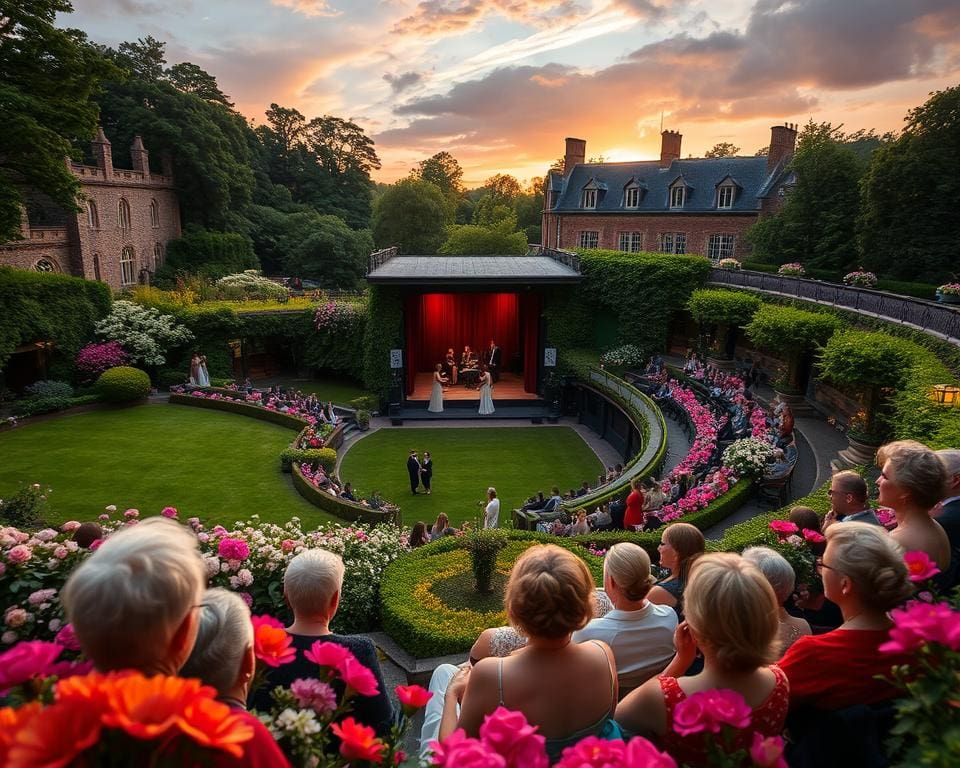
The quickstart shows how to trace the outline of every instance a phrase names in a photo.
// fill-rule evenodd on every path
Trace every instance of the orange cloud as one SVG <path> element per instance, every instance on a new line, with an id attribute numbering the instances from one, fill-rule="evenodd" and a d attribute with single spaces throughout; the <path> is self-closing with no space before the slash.
<path id="1" fill-rule="evenodd" d="M 539 26 L 547 25 L 574 18 L 585 13 L 590 8 L 585 8 L 573 0 L 422 0 L 411 14 L 398 21 L 393 28 L 394 33 L 402 35 L 415 35 L 423 37 L 440 37 L 464 33 L 489 16 L 497 15 L 512 20 Z"/>
<path id="2" fill-rule="evenodd" d="M 311 17 L 330 17 L 339 15 L 341 13 L 331 8 L 326 0 L 270 0 L 274 6 L 289 8 L 295 12 Z"/>

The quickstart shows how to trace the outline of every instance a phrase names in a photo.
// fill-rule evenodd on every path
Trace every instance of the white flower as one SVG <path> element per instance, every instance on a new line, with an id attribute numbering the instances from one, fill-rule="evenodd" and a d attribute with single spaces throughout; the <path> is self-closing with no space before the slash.
<path id="1" fill-rule="evenodd" d="M 295 733 L 301 736 L 308 736 L 318 733 L 321 729 L 320 723 L 317 721 L 315 713 L 311 710 L 296 710 L 287 708 L 277 717 L 276 724 L 281 730 Z"/>

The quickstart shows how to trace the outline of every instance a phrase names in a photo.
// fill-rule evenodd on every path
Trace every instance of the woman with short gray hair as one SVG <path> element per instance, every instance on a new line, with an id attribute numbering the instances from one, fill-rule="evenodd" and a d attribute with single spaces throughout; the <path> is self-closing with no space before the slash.
<path id="1" fill-rule="evenodd" d="M 782 555 L 768 547 L 756 546 L 747 548 L 743 552 L 744 559 L 758 567 L 773 588 L 779 608 L 779 640 L 781 645 L 779 653 L 780 658 L 794 642 L 803 636 L 811 634 L 811 627 L 805 619 L 792 616 L 786 612 L 784 605 L 794 592 L 796 576 L 793 567 Z"/>

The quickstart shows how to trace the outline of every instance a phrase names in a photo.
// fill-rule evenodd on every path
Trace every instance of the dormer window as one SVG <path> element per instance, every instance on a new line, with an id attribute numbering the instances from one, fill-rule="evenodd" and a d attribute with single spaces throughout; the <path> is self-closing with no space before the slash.
<path id="1" fill-rule="evenodd" d="M 551 190 L 549 193 L 549 202 L 548 207 L 552 209 L 556 207 L 559 201 L 560 194 L 559 191 Z"/>
<path id="2" fill-rule="evenodd" d="M 717 209 L 727 209 L 732 208 L 735 198 L 736 187 L 732 184 L 729 184 L 718 187 L 717 194 Z"/>
<path id="3" fill-rule="evenodd" d="M 586 209 L 593 209 L 597 208 L 598 190 L 594 188 L 592 189 L 583 189 L 581 197 L 581 208 Z"/>
<path id="4" fill-rule="evenodd" d="M 640 188 L 636 185 L 626 187 L 624 201 L 624 207 L 629 208 L 635 208 L 639 207 L 640 199 Z"/>
<path id="5" fill-rule="evenodd" d="M 681 184 L 670 188 L 669 207 L 672 209 L 684 208 L 686 193 L 686 187 Z"/>

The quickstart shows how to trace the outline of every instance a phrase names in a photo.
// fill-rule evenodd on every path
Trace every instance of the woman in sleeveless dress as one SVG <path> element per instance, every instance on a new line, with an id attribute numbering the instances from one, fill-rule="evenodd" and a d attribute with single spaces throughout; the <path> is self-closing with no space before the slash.
<path id="1" fill-rule="evenodd" d="M 750 727 L 737 732 L 730 749 L 749 748 L 753 733 L 758 732 L 764 737 L 781 735 L 789 704 L 789 684 L 783 671 L 771 663 L 777 656 L 779 626 L 776 596 L 765 576 L 753 564 L 736 554 L 719 553 L 701 556 L 694 565 L 685 594 L 686 621 L 679 625 L 675 636 L 677 655 L 662 675 L 647 682 L 624 698 L 616 708 L 617 723 L 629 732 L 655 738 L 680 764 L 705 765 L 707 745 L 704 732 L 681 737 L 673 730 L 676 705 L 694 694 L 718 689 L 731 690 L 743 697 L 752 712 Z M 703 671 L 694 676 L 680 676 L 690 667 L 698 646 L 704 657 Z"/>
<path id="2" fill-rule="evenodd" d="M 198 352 L 194 352 L 191 358 L 189 372 L 189 376 L 188 380 L 190 385 L 199 386 L 200 375 L 199 371 L 200 361 L 200 357 Z"/>
<path id="3" fill-rule="evenodd" d="M 679 618 L 683 621 L 683 596 L 690 570 L 694 562 L 705 550 L 705 540 L 702 532 L 693 525 L 677 522 L 669 525 L 665 528 L 658 549 L 661 567 L 669 569 L 671 574 L 657 583 L 651 590 L 647 597 L 650 602 L 661 605 L 667 605 L 675 609 Z"/>
<path id="4" fill-rule="evenodd" d="M 207 366 L 207 359 L 205 355 L 200 355 L 198 365 L 198 385 L 201 386 L 206 387 L 210 386 L 210 381 Z"/>
<path id="5" fill-rule="evenodd" d="M 595 640 L 581 644 L 571 643 L 572 632 L 585 626 L 593 614 L 593 579 L 584 562 L 569 551 L 553 545 L 533 545 L 516 561 L 507 586 L 505 600 L 509 620 L 529 638 L 526 647 L 505 658 L 482 658 L 472 669 L 461 669 L 450 678 L 451 665 L 440 665 L 430 683 L 438 705 L 427 710 L 420 746 L 426 749 L 433 738 L 443 739 L 459 728 L 475 738 L 485 717 L 501 706 L 521 712 L 546 740 L 547 752 L 555 759 L 565 747 L 590 735 L 614 738 L 620 734 L 611 719 L 617 700 L 617 683 L 614 658 L 608 644 Z M 439 676 L 450 681 L 444 693 L 434 684 Z M 571 703 L 570 692 L 576 690 L 576 704 Z M 439 724 L 435 719 L 440 705 Z"/>
<path id="6" fill-rule="evenodd" d="M 434 371 L 431 396 L 427 411 L 434 413 L 443 413 L 443 385 L 446 380 L 442 373 L 442 363 L 437 363 Z"/>
<path id="7" fill-rule="evenodd" d="M 495 410 L 492 398 L 492 382 L 491 375 L 486 365 L 483 365 L 480 380 L 480 400 L 479 415 L 488 415 L 493 414 Z"/>

